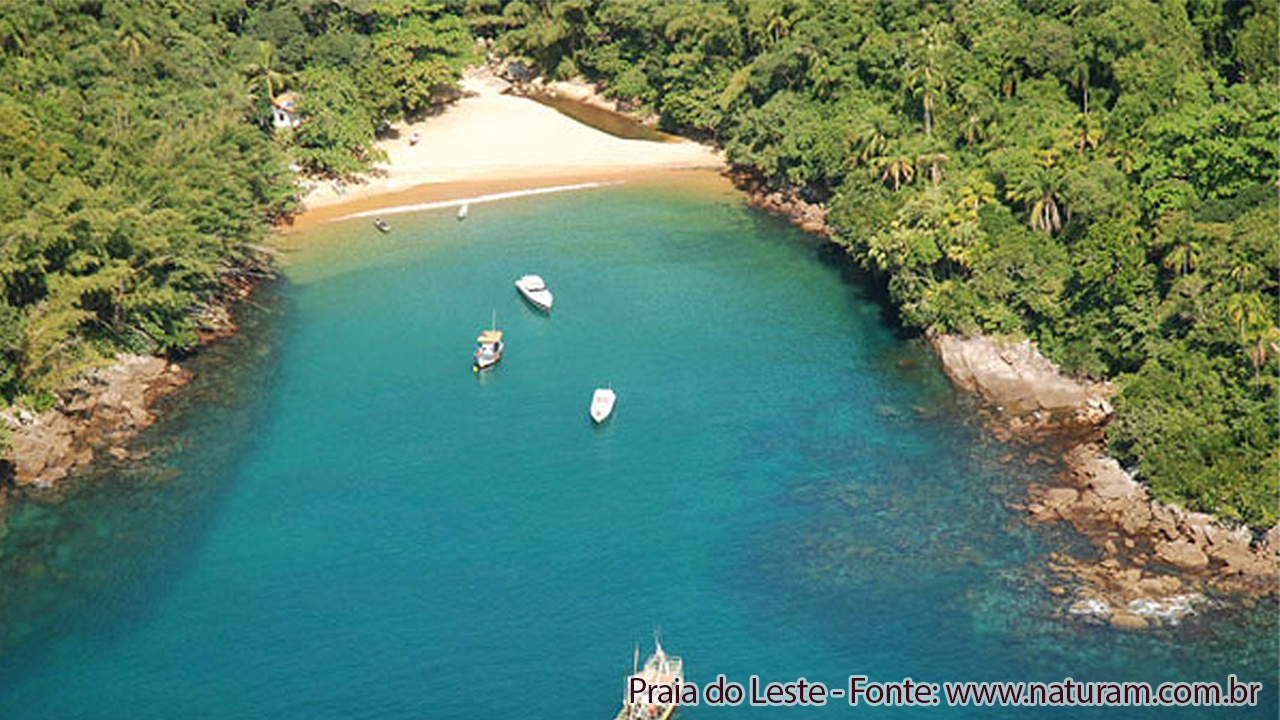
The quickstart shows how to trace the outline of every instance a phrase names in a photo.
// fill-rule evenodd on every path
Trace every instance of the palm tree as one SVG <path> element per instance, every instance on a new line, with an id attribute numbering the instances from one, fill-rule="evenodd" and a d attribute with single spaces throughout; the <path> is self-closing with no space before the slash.
<path id="1" fill-rule="evenodd" d="M 965 83 L 956 88 L 954 101 L 959 111 L 957 114 L 962 118 L 961 134 L 966 144 L 971 145 L 991 138 L 997 126 L 994 99 L 981 87 L 972 83 Z"/>
<path id="2" fill-rule="evenodd" d="M 275 90 L 277 86 L 282 87 L 286 80 L 286 76 L 274 70 L 275 61 L 274 48 L 270 41 L 259 41 L 257 45 L 257 60 L 245 66 L 244 71 L 248 75 L 261 78 L 264 83 L 267 94 L 266 97 L 269 102 L 275 99 Z"/>
<path id="3" fill-rule="evenodd" d="M 895 193 L 899 190 L 902 184 L 912 182 L 915 176 L 916 169 L 909 155 L 898 153 L 896 154 L 886 155 L 875 158 L 872 164 L 874 168 L 880 172 L 880 180 L 887 182 L 892 181 L 892 187 Z"/>
<path id="4" fill-rule="evenodd" d="M 118 19 L 118 26 L 114 33 L 121 47 L 125 51 L 130 63 L 134 63 L 151 44 L 149 23 L 142 14 L 135 12 L 122 12 Z"/>
<path id="5" fill-rule="evenodd" d="M 1048 234 L 1053 234 L 1061 229 L 1062 219 L 1059 205 L 1058 176 L 1048 168 L 1042 168 L 1025 178 L 1014 188 L 1007 192 L 1010 199 L 1021 202 L 1030 209 L 1029 224 L 1034 229 L 1042 230 Z"/>
<path id="6" fill-rule="evenodd" d="M 1233 261 L 1230 273 L 1230 277 L 1237 282 L 1237 291 L 1243 292 L 1245 285 L 1257 277 L 1258 271 L 1257 266 L 1246 258 L 1238 257 Z"/>
<path id="7" fill-rule="evenodd" d="M 926 136 L 931 136 L 933 113 L 938 96 L 946 91 L 949 79 L 943 66 L 942 55 L 946 45 L 950 42 L 951 26 L 940 23 L 935 24 L 922 30 L 914 45 L 916 49 L 915 56 L 909 65 L 907 76 L 907 85 L 914 95 L 921 98 L 924 117 L 924 129 Z"/>
<path id="8" fill-rule="evenodd" d="M 1086 147 L 1096 150 L 1101 140 L 1102 135 L 1100 130 L 1093 126 L 1089 112 L 1076 114 L 1074 132 L 1078 157 L 1082 157 Z"/>
<path id="9" fill-rule="evenodd" d="M 1251 345 L 1248 349 L 1249 358 L 1254 370 L 1255 376 L 1259 373 L 1268 358 L 1280 354 L 1280 328 L 1273 326 L 1269 326 L 1251 333 L 1249 338 Z"/>
<path id="10" fill-rule="evenodd" d="M 877 106 L 872 108 L 860 118 L 859 122 L 848 135 L 847 142 L 856 165 L 870 165 L 874 159 L 886 153 L 889 145 L 890 139 L 895 133 L 896 128 L 893 117 L 882 107 Z"/>
<path id="11" fill-rule="evenodd" d="M 1110 155 L 1117 165 L 1120 170 L 1127 175 L 1133 173 L 1137 156 L 1132 148 L 1126 147 L 1120 147 L 1113 145 L 1108 148 Z"/>
<path id="12" fill-rule="evenodd" d="M 1076 64 L 1075 70 L 1071 75 L 1069 82 L 1081 95 L 1081 111 L 1076 115 L 1075 122 L 1077 157 L 1083 157 L 1086 146 L 1096 149 L 1101 136 L 1100 132 L 1093 126 L 1089 105 L 1089 85 L 1090 81 L 1089 68 L 1087 61 L 1082 61 Z"/>
<path id="13" fill-rule="evenodd" d="M 917 159 L 920 166 L 928 165 L 929 171 L 929 177 L 931 182 L 935 187 L 940 184 L 943 175 L 942 166 L 950 161 L 949 156 L 940 151 L 920 155 Z"/>
<path id="14" fill-rule="evenodd" d="M 1202 249 L 1200 243 L 1192 240 L 1185 240 L 1174 245 L 1163 261 L 1163 265 L 1167 268 L 1175 271 L 1180 277 L 1192 271 L 1198 264 Z"/>
<path id="15" fill-rule="evenodd" d="M 959 189 L 956 208 L 962 218 L 976 220 L 981 206 L 995 201 L 995 186 L 978 171 L 973 171 L 968 178 L 968 182 Z"/>
<path id="16" fill-rule="evenodd" d="M 866 123 L 849 136 L 849 144 L 855 160 L 862 164 L 869 164 L 886 151 L 888 144 L 888 139 L 879 126 L 873 123 Z"/>
<path id="17" fill-rule="evenodd" d="M 785 15 L 781 13 L 771 18 L 766 29 L 766 33 L 770 36 L 772 43 L 776 45 L 781 39 L 789 34 L 790 28 L 790 21 Z"/>
<path id="18" fill-rule="evenodd" d="M 1016 92 L 1017 86 L 1021 78 L 1021 69 L 1016 62 L 1009 62 L 1002 66 L 1001 71 L 1000 88 L 1006 99 L 1012 99 Z"/>
<path id="19" fill-rule="evenodd" d="M 1237 328 L 1241 344 L 1246 346 L 1259 330 L 1269 326 L 1265 304 L 1259 295 L 1255 293 L 1238 293 L 1232 295 L 1227 302 L 1227 308 L 1229 316 Z"/>

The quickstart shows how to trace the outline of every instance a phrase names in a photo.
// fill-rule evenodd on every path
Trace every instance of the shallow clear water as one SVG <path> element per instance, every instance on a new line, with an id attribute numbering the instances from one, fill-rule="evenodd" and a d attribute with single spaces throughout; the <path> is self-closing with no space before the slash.
<path id="1" fill-rule="evenodd" d="M 289 261 L 289 280 L 262 290 L 242 335 L 202 355 L 196 387 L 167 401 L 165 420 L 139 440 L 151 457 L 125 466 L 103 466 L 62 500 L 11 507 L 0 556 L 0 716 L 7 718 L 388 718 L 613 717 L 633 650 L 660 626 L 667 648 L 684 656 L 691 680 L 805 677 L 838 686 L 854 671 L 881 680 L 1224 680 L 1228 672 L 1267 682 L 1263 706 L 1249 710 L 1113 709 L 1125 717 L 1276 717 L 1277 639 L 1274 611 L 1230 612 L 1165 633 L 1131 636 L 1056 621 L 1035 558 L 1073 538 L 1025 527 L 1003 502 L 1027 482 L 1056 472 L 988 439 L 922 346 L 893 333 L 874 298 L 816 243 L 721 191 L 678 185 L 633 185 L 475 206 L 463 224 L 446 211 L 401 217 L 384 237 L 365 219 L 323 227 Z M 469 368 L 473 340 L 495 309 L 508 351 L 500 367 L 478 376 Z M 557 297 L 549 317 L 525 307 L 510 283 L 525 271 L 543 274 Z M 841 703 L 811 709 L 686 708 L 683 718 L 850 713 Z M 594 429 L 586 413 L 593 387 L 609 382 L 620 395 L 614 419 Z M 1013 711 L 940 708 L 877 711 L 878 715 L 1009 716 Z"/>

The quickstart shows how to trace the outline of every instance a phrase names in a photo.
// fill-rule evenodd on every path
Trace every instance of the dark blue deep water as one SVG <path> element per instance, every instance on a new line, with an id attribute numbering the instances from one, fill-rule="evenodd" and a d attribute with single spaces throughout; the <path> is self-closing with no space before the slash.
<path id="1" fill-rule="evenodd" d="M 1267 683 L 1261 707 L 1242 710 L 1180 709 L 1049 710 L 812 708 L 685 708 L 683 718 L 876 716 L 1277 717 L 1277 625 L 1273 608 L 1223 610 L 1158 633 L 1132 635 L 1060 621 L 1039 569 L 1045 551 L 1081 545 L 1063 530 L 1027 528 L 1005 502 L 1056 470 L 988 437 L 922 345 L 895 332 L 868 289 L 817 243 L 722 191 L 671 183 L 630 185 L 472 206 L 470 220 L 459 224 L 449 211 L 395 216 L 389 236 L 356 219 L 312 231 L 286 259 L 287 279 L 264 288 L 243 313 L 244 333 L 201 354 L 194 387 L 165 401 L 164 419 L 136 442 L 146 460 L 97 466 L 62 496 L 11 503 L 0 548 L 0 718 L 262 719 L 543 718 L 602 720 L 616 712 L 635 642 L 647 647 L 657 627 L 695 681 L 808 678 L 839 686 L 855 671 L 882 680 L 1215 680 L 1232 673 Z M 502 365 L 479 377 L 469 368 L 473 339 L 494 312 L 510 343 Z M 557 297 L 548 317 L 523 305 L 510 283 L 525 271 L 544 274 Z M 613 421 L 593 429 L 586 412 L 593 387 L 609 382 L 621 398 Z"/>

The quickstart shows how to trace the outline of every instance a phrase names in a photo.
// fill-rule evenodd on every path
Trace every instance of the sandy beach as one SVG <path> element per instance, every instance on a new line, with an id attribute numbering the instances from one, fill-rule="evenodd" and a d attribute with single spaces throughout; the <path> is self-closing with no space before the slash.
<path id="1" fill-rule="evenodd" d="M 390 159 L 361 184 L 348 184 L 343 195 L 330 183 L 320 183 L 304 197 L 304 210 L 295 223 L 295 228 L 380 208 L 413 203 L 445 202 L 458 199 L 588 182 L 617 182 L 666 172 L 699 169 L 720 170 L 725 164 L 715 149 L 691 141 L 659 142 L 623 139 L 589 127 L 531 99 L 504 94 L 505 82 L 482 71 L 471 72 L 460 82 L 467 95 L 436 116 L 414 123 L 395 124 L 396 137 L 375 143 Z M 410 138 L 416 131 L 420 140 L 411 146 Z"/>

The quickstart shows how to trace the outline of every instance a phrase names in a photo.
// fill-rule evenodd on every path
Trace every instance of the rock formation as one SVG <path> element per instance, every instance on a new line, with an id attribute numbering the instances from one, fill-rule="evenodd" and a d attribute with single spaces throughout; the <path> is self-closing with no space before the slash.
<path id="1" fill-rule="evenodd" d="M 123 444 L 140 430 L 152 424 L 156 419 L 150 408 L 156 398 L 186 383 L 188 376 L 185 370 L 165 359 L 152 356 L 124 355 L 113 365 L 86 372 L 66 390 L 59 394 L 55 407 L 40 413 L 9 410 L 0 416 L 11 432 L 13 482 L 18 486 L 49 487 L 93 459 L 97 451 L 105 451 L 116 457 L 128 456 Z"/>

